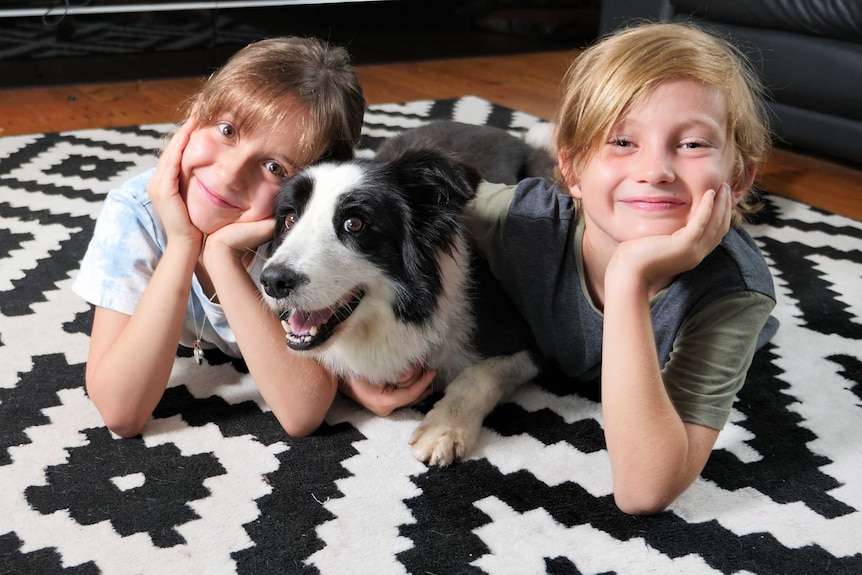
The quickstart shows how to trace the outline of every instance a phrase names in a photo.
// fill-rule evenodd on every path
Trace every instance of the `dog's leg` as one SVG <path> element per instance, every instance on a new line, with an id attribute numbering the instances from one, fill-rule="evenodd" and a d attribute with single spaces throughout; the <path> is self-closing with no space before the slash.
<path id="1" fill-rule="evenodd" d="M 410 443 L 417 458 L 431 465 L 445 466 L 465 456 L 476 444 L 484 419 L 502 399 L 522 384 L 536 377 L 539 371 L 529 352 L 520 352 L 512 355 L 488 358 L 466 369 L 447 386 L 443 397 L 426 416 L 411 438 Z"/>

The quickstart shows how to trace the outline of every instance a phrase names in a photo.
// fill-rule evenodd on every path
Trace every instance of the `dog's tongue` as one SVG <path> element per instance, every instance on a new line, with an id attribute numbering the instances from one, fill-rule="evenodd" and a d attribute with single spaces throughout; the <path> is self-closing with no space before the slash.
<path id="1" fill-rule="evenodd" d="M 310 311 L 297 310 L 289 317 L 288 321 L 291 331 L 295 334 L 299 335 L 307 333 L 314 327 L 318 326 L 328 321 L 334 312 L 329 308 L 325 309 Z"/>

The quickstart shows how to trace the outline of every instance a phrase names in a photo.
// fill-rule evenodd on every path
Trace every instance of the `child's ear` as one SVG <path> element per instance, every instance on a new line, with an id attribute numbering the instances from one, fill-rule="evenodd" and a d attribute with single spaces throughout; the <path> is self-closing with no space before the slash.
<path id="1" fill-rule="evenodd" d="M 735 206 L 742 200 L 751 188 L 754 182 L 756 175 L 756 166 L 752 164 L 745 167 L 745 179 L 742 183 L 742 185 L 737 188 L 732 190 L 733 204 Z"/>
<path id="2" fill-rule="evenodd" d="M 577 178 L 575 175 L 575 163 L 565 149 L 557 151 L 557 166 L 560 170 L 560 174 L 569 193 L 575 199 L 581 199 L 581 189 L 577 182 Z"/>
<path id="3" fill-rule="evenodd" d="M 575 168 L 575 161 L 570 151 L 564 149 L 558 150 L 557 160 L 560 173 L 567 187 L 570 187 L 576 184 L 577 180 L 577 176 Z"/>
<path id="4" fill-rule="evenodd" d="M 573 181 L 573 166 L 565 150 L 559 150 L 557 154 L 557 160 L 559 169 L 562 176 L 567 185 Z"/>
<path id="5" fill-rule="evenodd" d="M 581 191 L 574 173 L 574 162 L 565 150 L 560 150 L 557 155 L 558 161 L 558 167 L 564 183 L 570 195 L 571 195 L 576 199 L 581 199 Z"/>

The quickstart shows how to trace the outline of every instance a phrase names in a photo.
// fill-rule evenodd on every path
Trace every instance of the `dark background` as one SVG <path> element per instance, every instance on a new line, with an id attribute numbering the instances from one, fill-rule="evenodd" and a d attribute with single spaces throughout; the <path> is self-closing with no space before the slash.
<path id="1" fill-rule="evenodd" d="M 115 14 L 62 14 L 63 5 L 95 7 L 136 4 L 133 0 L 0 0 L 0 11 L 19 8 L 40 8 L 52 12 L 40 16 L 0 18 L 0 88 L 160 78 L 209 74 L 240 47 L 256 39 L 281 35 L 312 35 L 348 48 L 356 65 L 580 48 L 598 35 L 599 0 L 399 0 L 237 9 L 135 12 Z"/>

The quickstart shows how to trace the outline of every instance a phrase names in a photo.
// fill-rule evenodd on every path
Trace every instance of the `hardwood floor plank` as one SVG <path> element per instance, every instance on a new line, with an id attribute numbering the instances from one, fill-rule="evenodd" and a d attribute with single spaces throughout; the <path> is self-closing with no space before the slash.
<path id="1" fill-rule="evenodd" d="M 577 51 L 554 51 L 512 55 L 359 66 L 357 70 L 369 104 L 474 95 L 546 119 L 553 119 L 556 109 L 559 82 Z M 0 90 L 0 136 L 133 125 L 177 121 L 179 105 L 199 87 L 202 78 L 177 79 Z M 758 181 L 763 189 L 862 221 L 862 169 L 777 148 Z"/>
<path id="2" fill-rule="evenodd" d="M 196 90 L 202 80 L 197 78 L 186 79 L 93 84 L 0 90 L 0 135 L 5 136 L 44 132 L 115 127 L 172 121 L 176 119 L 178 105 Z"/>
<path id="3" fill-rule="evenodd" d="M 843 215 L 862 221 L 862 170 L 814 157 L 776 148 L 758 180 L 759 185 L 765 189 L 781 195 L 819 208 L 827 211 Z"/>
<path id="4" fill-rule="evenodd" d="M 359 73 L 369 103 L 378 103 L 432 98 L 436 99 L 471 95 L 475 95 L 515 109 L 547 119 L 553 118 L 559 98 L 558 90 L 560 79 L 576 55 L 577 51 L 555 51 L 509 56 L 487 57 L 388 65 L 380 65 L 359 67 Z"/>

